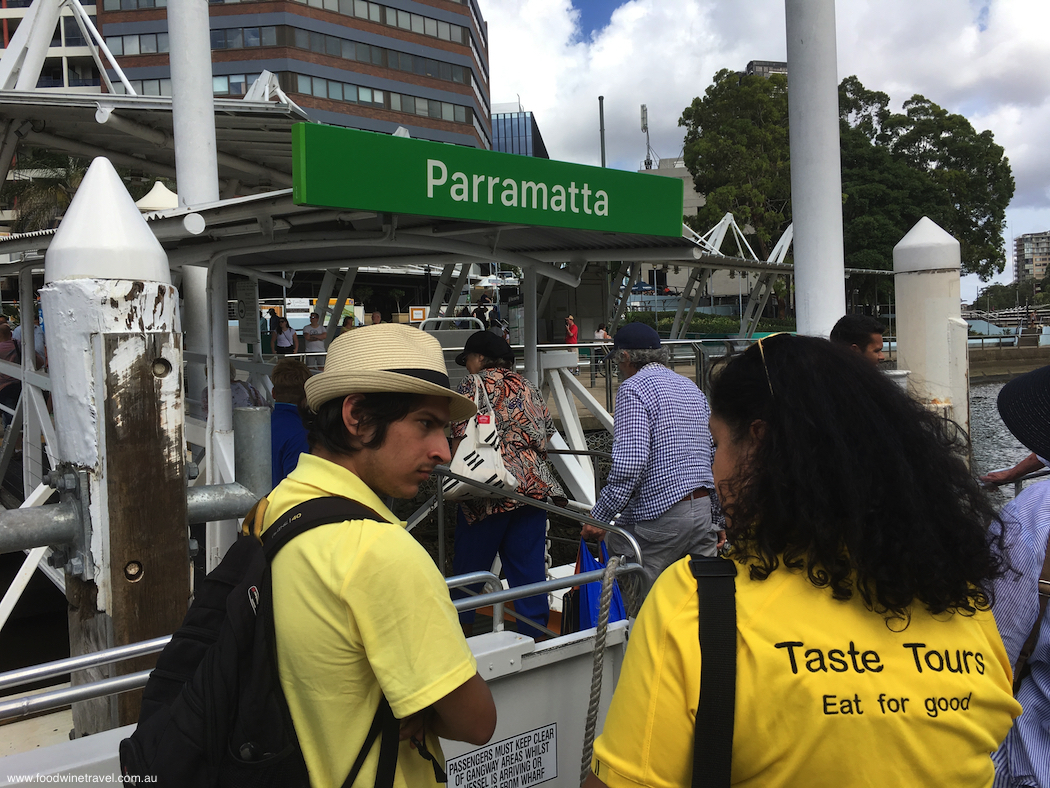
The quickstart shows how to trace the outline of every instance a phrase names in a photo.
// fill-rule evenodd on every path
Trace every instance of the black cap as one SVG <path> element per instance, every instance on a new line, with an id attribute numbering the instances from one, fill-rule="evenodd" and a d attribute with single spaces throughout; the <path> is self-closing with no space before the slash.
<path id="1" fill-rule="evenodd" d="M 1050 458 L 1050 366 L 1046 366 L 1015 378 L 1003 386 L 998 396 L 997 404 L 1000 415 L 1008 430 L 1026 447 L 1041 458 Z"/>
<path id="2" fill-rule="evenodd" d="M 512 361 L 514 357 L 513 351 L 510 346 L 503 338 L 488 330 L 474 332 L 467 340 L 463 351 L 454 359 L 459 366 L 465 366 L 466 356 L 470 353 L 477 353 L 487 358 L 496 360 L 507 359 Z"/>

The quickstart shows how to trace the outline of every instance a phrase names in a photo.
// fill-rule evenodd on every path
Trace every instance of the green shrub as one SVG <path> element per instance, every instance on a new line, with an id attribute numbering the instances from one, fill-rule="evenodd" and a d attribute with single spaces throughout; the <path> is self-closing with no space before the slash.
<path id="1" fill-rule="evenodd" d="M 699 335 L 735 336 L 739 334 L 740 322 L 738 318 L 730 316 L 703 314 L 696 314 L 690 324 L 689 333 Z M 626 313 L 621 323 L 641 322 L 655 328 L 664 337 L 668 337 L 674 321 L 675 312 L 659 312 L 641 311 Z M 791 319 L 762 318 L 759 322 L 757 329 L 760 333 L 796 330 L 796 322 Z"/>

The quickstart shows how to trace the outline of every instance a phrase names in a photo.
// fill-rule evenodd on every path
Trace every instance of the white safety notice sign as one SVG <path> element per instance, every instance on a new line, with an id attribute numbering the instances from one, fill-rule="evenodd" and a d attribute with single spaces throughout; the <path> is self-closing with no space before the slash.
<path id="1" fill-rule="evenodd" d="M 557 778 L 557 724 L 552 724 L 508 738 L 448 760 L 446 766 L 449 788 L 526 788 Z"/>

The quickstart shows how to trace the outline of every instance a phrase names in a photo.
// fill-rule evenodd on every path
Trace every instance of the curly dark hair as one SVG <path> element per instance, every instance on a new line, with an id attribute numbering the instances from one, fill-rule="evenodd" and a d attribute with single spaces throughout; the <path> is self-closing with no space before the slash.
<path id="1" fill-rule="evenodd" d="M 814 586 L 830 588 L 835 599 L 849 599 L 857 591 L 868 608 L 907 625 L 910 607 L 916 599 L 934 614 L 953 612 L 968 614 L 991 606 L 991 580 L 1003 574 L 1002 531 L 991 537 L 988 527 L 998 516 L 963 460 L 969 445 L 958 426 L 926 408 L 857 354 L 822 339 L 776 334 L 730 360 L 713 382 L 710 397 L 712 413 L 726 424 L 736 442 L 747 438 L 755 421 L 763 422 L 743 467 L 722 485 L 731 502 L 725 506 L 730 523 L 729 537 L 755 579 L 766 579 L 783 561 L 786 567 L 805 571 Z"/>
<path id="2" fill-rule="evenodd" d="M 357 440 L 350 435 L 342 420 L 342 407 L 345 397 L 336 397 L 323 403 L 315 413 L 308 407 L 305 399 L 299 404 L 299 414 L 307 433 L 307 441 L 311 449 L 321 447 L 333 454 L 350 456 L 363 449 L 378 449 L 383 445 L 390 424 L 399 421 L 421 406 L 425 396 L 420 394 L 383 392 L 385 393 L 365 393 L 362 398 L 355 406 L 353 412 L 364 428 L 375 427 L 375 433 L 367 443 Z"/>

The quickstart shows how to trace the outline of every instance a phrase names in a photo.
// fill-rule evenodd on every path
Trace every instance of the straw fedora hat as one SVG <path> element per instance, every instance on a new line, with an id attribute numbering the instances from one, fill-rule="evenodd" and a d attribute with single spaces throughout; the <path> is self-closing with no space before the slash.
<path id="1" fill-rule="evenodd" d="M 375 324 L 340 335 L 330 345 L 323 372 L 309 379 L 305 385 L 308 406 L 315 412 L 327 401 L 350 394 L 382 392 L 423 394 L 448 398 L 450 402 L 450 418 L 454 421 L 462 421 L 474 415 L 477 409 L 473 401 L 451 390 L 441 346 L 434 337 L 414 327 L 398 324 Z"/>

